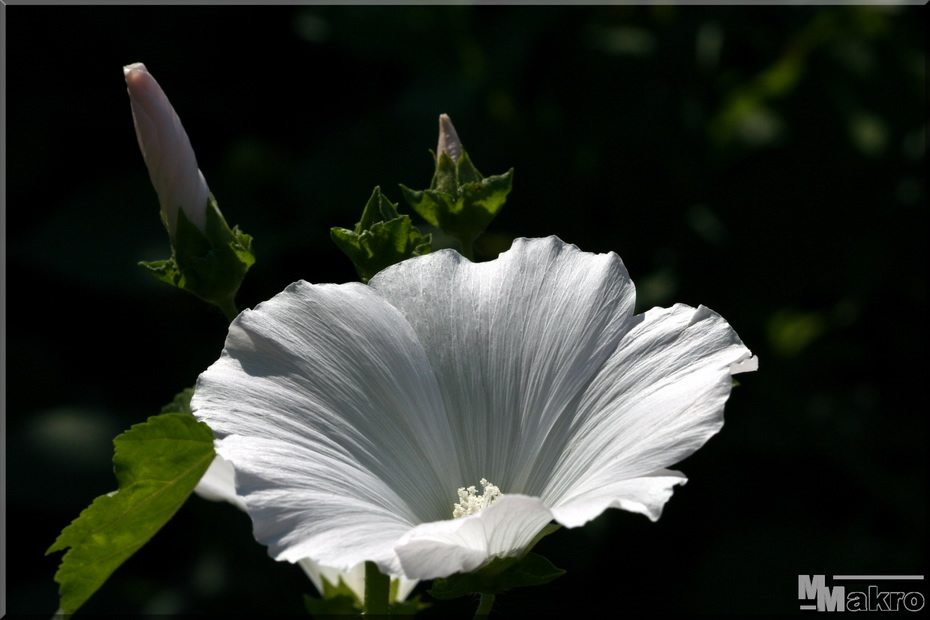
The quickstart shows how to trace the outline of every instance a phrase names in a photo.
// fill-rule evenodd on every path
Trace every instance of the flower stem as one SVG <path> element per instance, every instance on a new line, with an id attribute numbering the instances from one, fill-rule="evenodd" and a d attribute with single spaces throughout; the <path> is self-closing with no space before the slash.
<path id="1" fill-rule="evenodd" d="M 365 615 L 372 615 L 387 616 L 389 613 L 389 596 L 391 580 L 389 576 L 382 574 L 375 563 L 371 562 L 365 562 Z"/>
<path id="2" fill-rule="evenodd" d="M 481 593 L 479 605 L 474 617 L 475 619 L 486 618 L 490 613 L 495 597 L 493 594 Z"/>

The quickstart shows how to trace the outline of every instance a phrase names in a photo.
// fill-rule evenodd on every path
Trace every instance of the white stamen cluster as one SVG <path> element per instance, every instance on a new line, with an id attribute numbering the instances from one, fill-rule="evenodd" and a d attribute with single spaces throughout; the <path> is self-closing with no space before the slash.
<path id="1" fill-rule="evenodd" d="M 459 499 L 459 503 L 454 504 L 453 517 L 458 518 L 478 513 L 489 506 L 502 496 L 500 489 L 483 478 L 479 481 L 483 488 L 483 493 L 479 496 L 475 486 L 470 486 L 467 488 L 459 488 L 457 492 Z"/>

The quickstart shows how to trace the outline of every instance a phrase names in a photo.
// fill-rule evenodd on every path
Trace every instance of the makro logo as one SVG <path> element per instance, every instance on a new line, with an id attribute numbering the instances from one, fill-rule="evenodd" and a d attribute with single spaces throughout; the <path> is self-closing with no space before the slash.
<path id="1" fill-rule="evenodd" d="M 924 607 L 925 599 L 923 594 L 913 589 L 914 581 L 923 581 L 923 575 L 831 575 L 833 582 L 850 582 L 850 584 L 826 586 L 825 575 L 798 575 L 798 598 L 805 603 L 800 605 L 800 610 L 809 610 L 822 612 L 863 611 L 903 611 L 918 612 Z M 877 583 L 881 585 L 868 585 L 868 582 Z M 901 583 L 911 587 L 902 588 Z"/>

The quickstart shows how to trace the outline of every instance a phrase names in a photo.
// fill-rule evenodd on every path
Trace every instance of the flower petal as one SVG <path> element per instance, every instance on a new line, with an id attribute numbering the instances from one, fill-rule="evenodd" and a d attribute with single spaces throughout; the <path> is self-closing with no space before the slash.
<path id="1" fill-rule="evenodd" d="M 552 509 L 553 516 L 557 522 L 569 528 L 581 526 L 598 516 L 609 508 L 616 508 L 645 515 L 653 521 L 658 519 L 666 502 L 670 499 L 675 485 L 684 484 L 688 480 L 679 472 L 668 470 L 660 470 L 650 475 L 626 480 L 603 480 L 587 486 L 587 491 L 573 497 L 570 502 Z"/>
<path id="2" fill-rule="evenodd" d="M 323 578 L 334 586 L 338 585 L 340 578 L 353 592 L 360 602 L 364 602 L 365 567 L 364 563 L 360 563 L 348 571 L 341 571 L 320 565 L 312 559 L 306 558 L 297 562 L 308 576 L 320 594 L 324 594 Z"/>
<path id="3" fill-rule="evenodd" d="M 256 538 L 278 559 L 295 562 L 306 557 L 345 571 L 366 560 L 377 561 L 384 572 L 399 574 L 399 566 L 391 545 L 415 524 L 448 517 L 455 490 L 447 478 L 458 478 L 454 469 L 423 466 L 443 462 L 456 451 L 433 373 L 414 333 L 402 316 L 372 289 L 361 284 L 314 285 L 299 281 L 271 300 L 241 314 L 232 324 L 221 359 L 200 376 L 191 405 L 195 415 L 210 425 L 217 437 L 217 452 L 236 467 L 237 489 L 253 520 Z"/>
<path id="4" fill-rule="evenodd" d="M 235 471 L 231 463 L 218 455 L 195 489 L 196 493 L 206 499 L 213 501 L 226 501 L 247 512 L 246 504 L 235 492 Z M 353 591 L 360 601 L 364 601 L 364 592 L 365 576 L 364 563 L 360 563 L 347 572 L 323 566 L 308 557 L 297 562 L 321 594 L 324 592 L 322 577 L 335 586 L 341 580 Z M 395 598 L 391 601 L 404 601 L 418 582 L 400 576 Z"/>
<path id="5" fill-rule="evenodd" d="M 176 232 L 178 208 L 182 208 L 189 221 L 204 232 L 206 224 L 206 211 L 209 189 L 200 170 L 188 136 L 176 112 L 158 83 L 141 62 L 123 67 L 139 145 L 149 172 L 151 180 L 158 194 L 163 212 L 172 238 Z"/>
<path id="6" fill-rule="evenodd" d="M 396 549 L 405 574 L 414 579 L 445 577 L 457 572 L 469 572 L 478 568 L 494 557 L 499 556 L 506 557 L 520 554 L 546 524 L 552 520 L 552 514 L 539 498 L 517 495 L 505 495 L 480 513 L 458 519 L 423 524 L 414 529 L 401 539 Z"/>
<path id="7" fill-rule="evenodd" d="M 235 483 L 235 471 L 232 465 L 220 456 L 216 456 L 208 469 L 194 490 L 199 496 L 211 501 L 227 501 L 245 512 L 246 507 L 241 498 L 236 494 Z"/>
<path id="8" fill-rule="evenodd" d="M 422 343 L 436 373 L 452 432 L 469 449 L 458 452 L 460 470 L 467 476 L 455 486 L 471 486 L 484 477 L 507 493 L 539 495 L 550 472 L 539 466 L 545 438 L 612 352 L 631 325 L 635 290 L 622 262 L 614 253 L 599 255 L 585 253 L 553 236 L 545 239 L 517 239 L 511 249 L 488 263 L 472 264 L 453 251 L 442 251 L 400 263 L 376 275 L 369 283 L 405 315 Z"/>
<path id="9" fill-rule="evenodd" d="M 443 153 L 448 155 L 453 161 L 457 163 L 462 154 L 462 144 L 448 114 L 441 114 L 439 118 L 439 138 L 436 153 L 437 160 Z"/>
<path id="10" fill-rule="evenodd" d="M 218 453 L 236 466 L 237 489 L 253 519 L 256 536 L 278 560 L 304 560 L 346 571 L 365 561 L 375 561 L 385 573 L 423 580 L 476 569 L 495 556 L 518 555 L 551 518 L 573 528 L 613 506 L 657 518 L 682 474 L 664 469 L 699 448 L 722 425 L 722 411 L 732 384 L 731 373 L 753 369 L 750 353 L 723 319 L 705 308 L 673 307 L 633 317 L 634 287 L 617 255 L 591 255 L 554 238 L 518 241 L 497 260 L 475 266 L 454 252 L 442 251 L 392 266 L 371 279 L 371 286 L 298 284 L 233 321 L 222 358 L 201 376 L 191 407 L 216 431 Z M 484 478 L 501 488 L 505 496 L 478 514 L 450 520 L 456 489 Z"/>
<path id="11" fill-rule="evenodd" d="M 550 506 L 560 506 L 587 498 L 595 490 L 616 481 L 638 479 L 676 463 L 693 453 L 722 427 L 724 405 L 732 388 L 731 369 L 750 357 L 751 353 L 724 319 L 707 308 L 677 305 L 670 309 L 653 309 L 622 339 L 616 350 L 591 383 L 578 405 L 578 413 L 567 433 L 572 437 L 562 446 L 550 445 L 548 450 L 562 457 L 543 497 Z M 643 506 L 649 506 L 655 489 L 651 484 L 643 487 Z M 659 515 L 655 507 L 644 512 L 652 516 Z"/>

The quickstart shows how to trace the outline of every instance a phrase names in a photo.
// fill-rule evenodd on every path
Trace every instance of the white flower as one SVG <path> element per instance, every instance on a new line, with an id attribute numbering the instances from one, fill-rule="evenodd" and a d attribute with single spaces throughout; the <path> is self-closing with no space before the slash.
<path id="1" fill-rule="evenodd" d="M 297 283 L 233 321 L 222 356 L 199 378 L 192 404 L 195 415 L 215 430 L 217 451 L 236 467 L 237 491 L 252 518 L 256 537 L 276 559 L 294 562 L 307 558 L 342 571 L 371 560 L 386 574 L 425 580 L 477 569 L 495 556 L 519 555 L 551 519 L 568 527 L 580 526 L 612 507 L 641 513 L 655 521 L 683 475 L 667 468 L 694 452 L 721 428 L 723 407 L 732 387 L 732 371 L 756 369 L 750 353 L 724 319 L 706 308 L 678 305 L 633 316 L 635 288 L 616 254 L 592 255 L 552 238 L 519 240 L 495 261 L 475 265 L 449 249 L 406 261 L 376 274 L 369 286 Z M 483 479 L 484 495 L 470 488 Z"/>
<path id="2" fill-rule="evenodd" d="M 244 502 L 235 492 L 235 471 L 232 465 L 220 456 L 216 457 L 194 490 L 199 496 L 212 501 L 227 501 L 243 511 L 247 510 Z M 363 562 L 347 572 L 321 566 L 310 558 L 304 558 L 298 562 L 320 593 L 324 593 L 323 578 L 336 587 L 341 580 L 353 591 L 360 601 L 364 602 L 365 574 Z M 390 601 L 404 601 L 418 582 L 401 577 L 394 597 Z"/>
<path id="3" fill-rule="evenodd" d="M 198 165 L 188 137 L 173 107 L 157 82 L 141 62 L 124 66 L 124 73 L 130 98 L 137 138 L 152 182 L 158 194 L 162 210 L 172 239 L 176 234 L 178 208 L 183 209 L 187 219 L 199 229 L 205 232 L 207 200 L 210 192 Z"/>
<path id="4" fill-rule="evenodd" d="M 441 114 L 439 118 L 439 136 L 436 153 L 437 159 L 442 153 L 446 153 L 452 160 L 453 162 L 457 163 L 462 153 L 462 145 L 457 133 L 451 121 L 450 117 L 446 114 Z"/>

